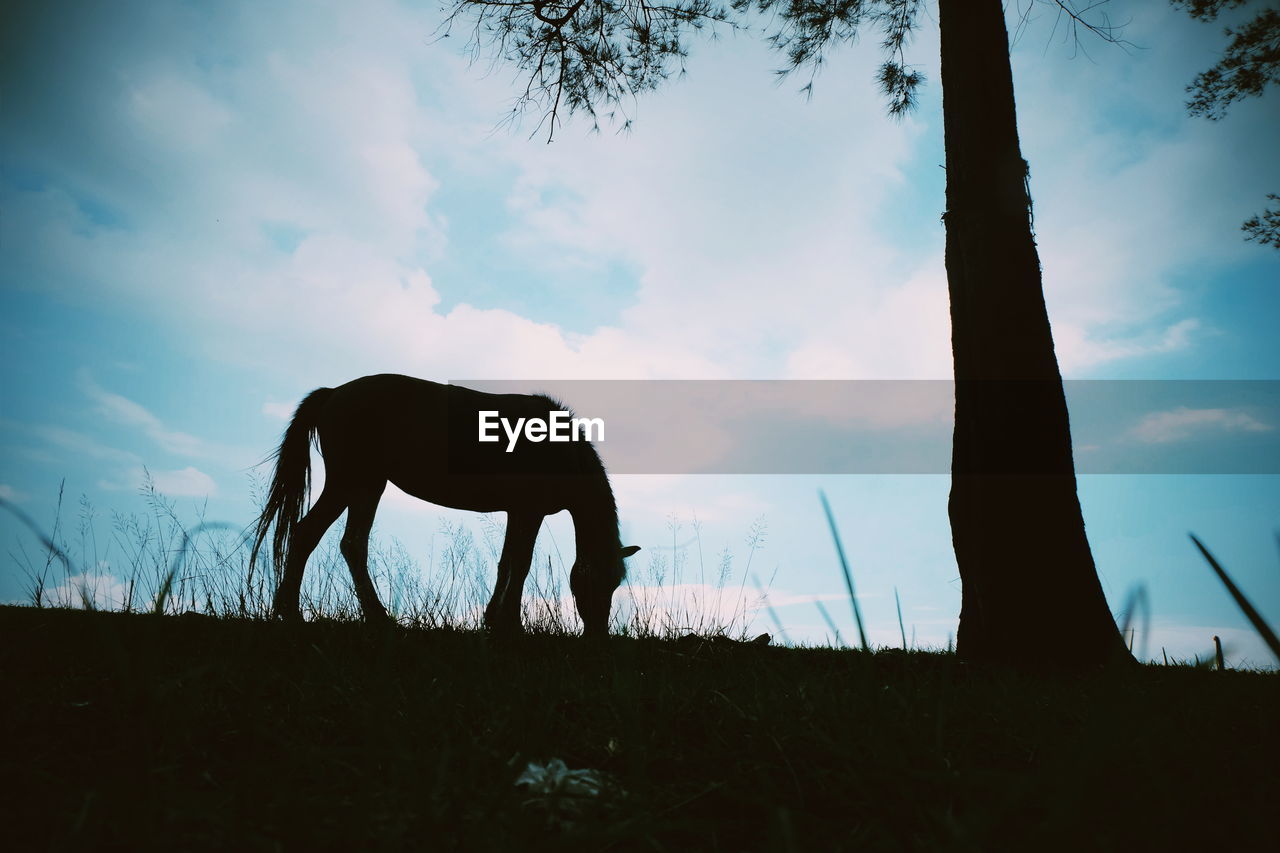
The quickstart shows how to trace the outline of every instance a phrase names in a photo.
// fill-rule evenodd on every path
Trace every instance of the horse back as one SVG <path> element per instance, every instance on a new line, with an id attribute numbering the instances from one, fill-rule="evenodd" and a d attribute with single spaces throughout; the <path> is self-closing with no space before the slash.
<path id="1" fill-rule="evenodd" d="M 381 374 L 359 378 L 334 389 L 319 417 L 318 432 L 327 471 L 341 475 L 376 477 L 391 481 L 410 494 L 440 505 L 483 511 L 523 509 L 553 512 L 570 507 L 578 496 L 592 488 L 604 472 L 594 448 L 586 441 L 553 442 L 518 439 L 512 447 L 505 432 L 499 427 L 497 442 L 479 442 L 480 412 L 493 412 L 511 424 L 532 418 L 548 419 L 553 411 L 568 411 L 561 403 L 543 395 L 497 394 L 395 374 Z"/>

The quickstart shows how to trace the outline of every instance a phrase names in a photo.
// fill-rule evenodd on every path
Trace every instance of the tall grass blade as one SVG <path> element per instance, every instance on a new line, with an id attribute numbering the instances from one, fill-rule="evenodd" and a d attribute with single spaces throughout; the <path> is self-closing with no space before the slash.
<path id="1" fill-rule="evenodd" d="M 0 497 L 0 508 L 6 509 L 12 514 L 33 533 L 50 553 L 61 561 L 69 580 L 75 576 L 75 570 L 72 561 L 66 554 L 40 527 L 30 516 L 8 500 Z M 88 574 L 82 570 L 73 587 L 80 600 L 83 610 L 97 610 L 95 597 L 88 587 Z"/>
<path id="2" fill-rule="evenodd" d="M 1232 580 L 1220 564 L 1194 534 L 1188 535 L 1227 589 L 1237 604 L 1266 643 L 1273 654 L 1280 662 L 1280 641 L 1275 633 Z"/>
<path id="3" fill-rule="evenodd" d="M 824 491 L 820 489 L 819 495 L 833 538 L 849 596 L 863 651 L 870 651 L 858 602 L 854 587 L 851 571 L 848 564 L 832 511 Z"/>
<path id="4" fill-rule="evenodd" d="M 765 591 L 758 576 L 753 573 L 752 578 L 758 590 L 760 589 L 764 606 L 782 639 L 784 644 L 790 645 L 790 640 L 788 635 L 776 612 L 770 603 L 768 595 Z"/>
<path id="5" fill-rule="evenodd" d="M 1144 640 L 1138 656 L 1140 660 L 1146 660 L 1147 644 L 1150 633 L 1150 626 L 1151 614 L 1150 602 L 1145 583 L 1139 581 L 1130 589 L 1121 612 L 1123 618 L 1120 627 L 1120 633 L 1122 637 L 1129 636 L 1129 649 L 1132 653 L 1134 631 L 1132 625 L 1135 612 L 1141 610 L 1142 620 L 1142 627 Z"/>
<path id="6" fill-rule="evenodd" d="M 151 610 L 152 615 L 163 615 L 168 598 L 171 594 L 173 583 L 176 573 L 177 565 L 173 565 L 166 573 L 161 582 L 156 594 Z"/>
<path id="7" fill-rule="evenodd" d="M 63 564 L 68 576 L 73 576 L 75 572 L 72 562 L 65 552 L 48 537 L 34 520 L 18 507 L 4 498 L 0 498 L 0 507 L 7 510 L 32 531 L 32 532 L 52 555 L 56 556 Z"/>
<path id="8" fill-rule="evenodd" d="M 897 587 L 895 585 L 894 590 L 896 607 L 903 647 L 905 651 L 907 648 L 907 643 L 901 608 L 899 595 Z"/>
<path id="9" fill-rule="evenodd" d="M 168 570 L 162 580 L 153 603 L 151 612 L 156 615 L 163 614 L 166 603 L 172 591 L 174 581 L 182 565 L 188 550 L 195 536 L 204 531 L 222 529 L 236 530 L 237 526 L 227 522 L 210 521 L 200 523 L 189 532 L 181 528 L 182 538 L 181 545 L 171 562 Z M 241 542 L 247 541 L 249 534 L 248 530 L 241 530 Z"/>
<path id="10" fill-rule="evenodd" d="M 90 611 L 97 611 L 95 592 L 90 591 L 88 584 L 87 576 L 82 575 L 75 585 L 75 589 L 79 598 L 83 610 Z"/>
<path id="11" fill-rule="evenodd" d="M 831 631 L 835 639 L 837 645 L 842 647 L 846 645 L 836 625 L 821 601 L 815 600 L 815 603 L 828 627 Z"/>

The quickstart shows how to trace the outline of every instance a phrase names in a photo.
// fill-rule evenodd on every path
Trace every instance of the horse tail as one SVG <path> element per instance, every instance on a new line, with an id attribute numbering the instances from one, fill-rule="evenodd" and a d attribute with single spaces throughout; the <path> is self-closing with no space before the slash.
<path id="1" fill-rule="evenodd" d="M 307 505 L 310 487 L 310 449 L 316 433 L 320 411 L 334 389 L 321 388 L 311 392 L 302 400 L 285 432 L 279 448 L 267 459 L 275 459 L 276 464 L 263 511 L 255 523 L 253 544 L 248 568 L 252 572 L 269 530 L 274 525 L 271 554 L 277 572 L 282 571 L 285 565 L 293 533 Z"/>

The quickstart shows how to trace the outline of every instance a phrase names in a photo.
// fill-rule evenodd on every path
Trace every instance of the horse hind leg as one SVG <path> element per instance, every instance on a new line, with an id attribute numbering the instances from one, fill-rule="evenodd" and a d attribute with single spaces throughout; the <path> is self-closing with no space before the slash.
<path id="1" fill-rule="evenodd" d="M 336 487 L 329 483 L 316 502 L 294 528 L 288 546 L 285 565 L 280 582 L 274 595 L 272 611 L 275 616 L 290 620 L 301 619 L 299 603 L 300 591 L 307 561 L 327 529 L 333 524 L 346 508 L 345 495 Z"/>
<path id="2" fill-rule="evenodd" d="M 520 608 L 524 584 L 530 570 L 534 547 L 543 517 L 537 514 L 509 512 L 504 543 L 499 562 L 494 594 L 486 610 L 484 621 L 486 628 L 494 632 L 517 633 L 522 631 Z"/>
<path id="3" fill-rule="evenodd" d="M 349 501 L 346 527 L 340 543 L 340 549 L 349 569 L 365 620 L 369 622 L 388 621 L 388 615 L 379 598 L 368 571 L 368 544 L 371 530 L 378 505 L 387 483 L 383 481 L 376 484 L 369 484 L 353 490 Z"/>

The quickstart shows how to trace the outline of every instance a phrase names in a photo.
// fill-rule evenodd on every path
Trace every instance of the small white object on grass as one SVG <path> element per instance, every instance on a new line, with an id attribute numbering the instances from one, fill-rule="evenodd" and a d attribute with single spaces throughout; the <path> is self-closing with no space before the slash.
<path id="1" fill-rule="evenodd" d="M 533 796 L 525 805 L 537 804 L 546 807 L 555 818 L 579 815 L 588 807 L 599 804 L 601 800 L 612 799 L 622 794 L 622 790 L 611 776 L 603 771 L 591 769 L 570 770 L 561 759 L 552 759 L 544 765 L 531 761 L 515 782 L 516 787 L 526 787 Z"/>

